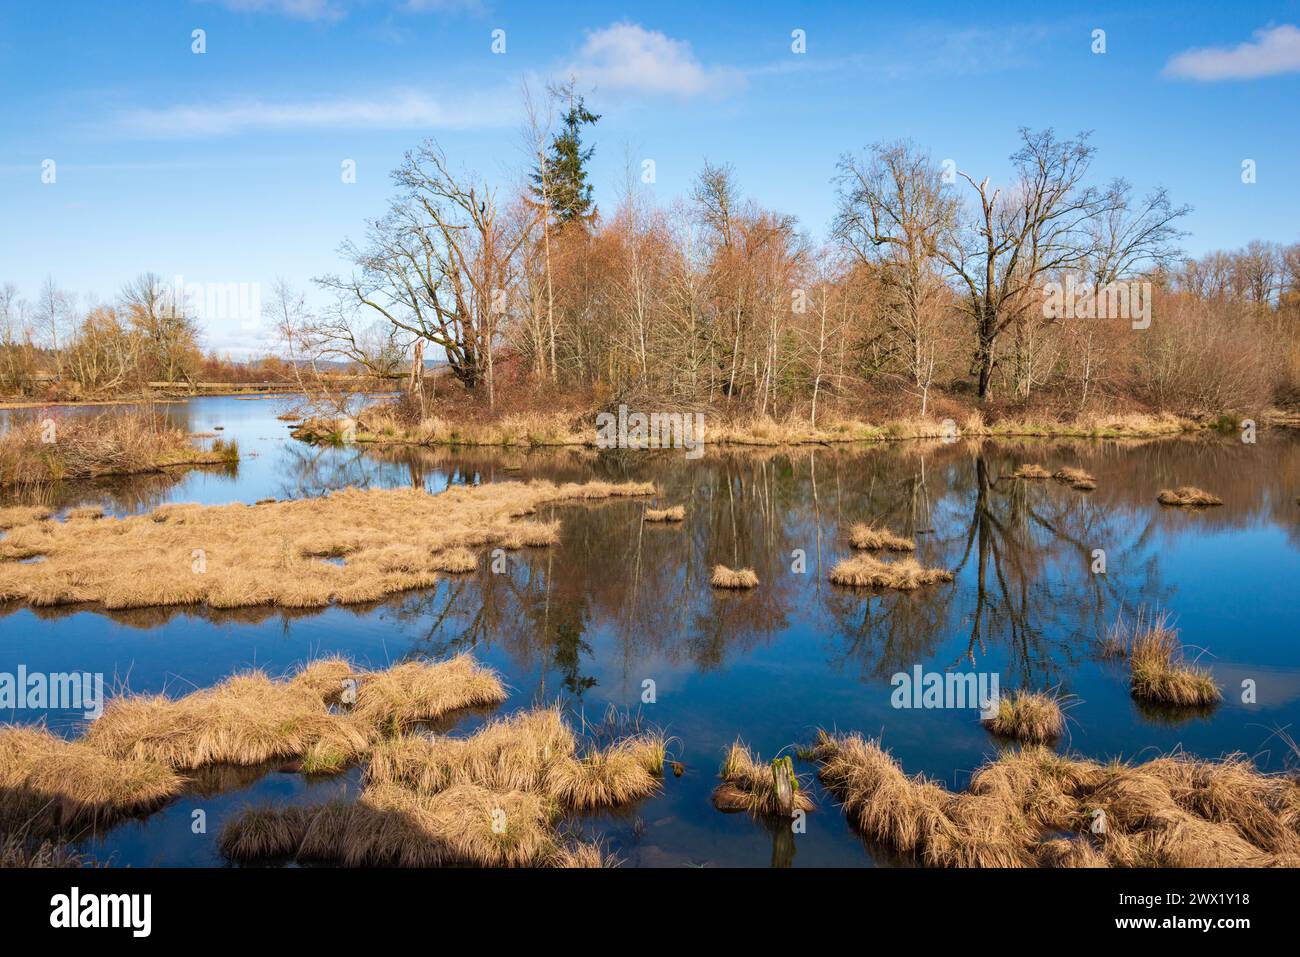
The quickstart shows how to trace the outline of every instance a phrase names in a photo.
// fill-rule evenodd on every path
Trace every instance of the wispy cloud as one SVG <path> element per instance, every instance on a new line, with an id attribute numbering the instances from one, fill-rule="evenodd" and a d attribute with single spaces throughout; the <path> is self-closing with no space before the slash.
<path id="1" fill-rule="evenodd" d="M 216 0 L 223 6 L 233 11 L 240 12 L 269 13 L 307 21 L 334 21 L 342 18 L 346 13 L 345 4 L 340 0 Z"/>
<path id="2" fill-rule="evenodd" d="M 512 93 L 463 94 L 438 98 L 414 91 L 395 91 L 366 98 L 350 97 L 274 102 L 259 99 L 210 103 L 194 103 L 126 111 L 111 119 L 114 130 L 124 135 L 145 138 L 196 138 L 229 136 L 251 131 L 283 131 L 344 129 L 435 130 L 507 127 L 518 121 Z"/>
<path id="3" fill-rule="evenodd" d="M 695 55 L 689 43 L 631 23 L 620 23 L 587 33 L 585 41 L 576 58 L 564 71 L 576 76 L 584 85 L 592 85 L 604 92 L 621 92 L 672 95 L 682 97 L 724 93 L 745 86 L 745 76 L 740 70 L 722 66 L 705 66 Z"/>
<path id="4" fill-rule="evenodd" d="M 1190 50 L 1176 55 L 1169 61 L 1164 70 L 1165 75 L 1178 78 L 1206 81 L 1249 79 L 1295 72 L 1300 72 L 1300 29 L 1293 25 L 1286 24 L 1255 31 L 1254 40 L 1241 43 L 1233 47 L 1210 47 Z"/>

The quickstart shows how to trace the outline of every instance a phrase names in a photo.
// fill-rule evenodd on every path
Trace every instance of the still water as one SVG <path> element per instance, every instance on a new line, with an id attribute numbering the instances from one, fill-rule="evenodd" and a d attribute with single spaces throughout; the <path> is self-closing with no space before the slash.
<path id="1" fill-rule="evenodd" d="M 1028 440 L 711 451 L 695 462 L 677 452 L 633 452 L 312 448 L 289 438 L 284 399 L 206 398 L 158 407 L 182 427 L 239 441 L 238 469 L 209 469 L 66 487 L 57 493 L 61 506 L 96 502 L 121 515 L 169 502 L 221 503 L 319 495 L 338 488 L 416 486 L 435 493 L 453 484 L 524 480 L 651 479 L 665 502 L 686 504 L 687 522 L 666 528 L 640 522 L 641 502 L 550 508 L 536 518 L 564 521 L 559 546 L 512 553 L 507 576 L 481 571 L 369 606 L 288 613 L 273 609 L 114 612 L 0 606 L 0 671 L 101 671 L 111 687 L 179 695 L 253 666 L 279 674 L 312 657 L 339 652 L 368 667 L 468 651 L 501 672 L 512 693 L 500 713 L 559 699 L 576 714 L 599 719 L 610 706 L 636 712 L 672 736 L 671 756 L 687 765 L 683 777 L 667 776 L 661 794 L 623 811 L 573 822 L 632 866 L 892 865 L 901 862 L 861 841 L 804 762 L 795 761 L 819 805 L 793 842 L 744 814 L 720 814 L 708 800 L 726 747 L 739 737 L 768 758 L 826 728 L 881 735 L 909 773 L 925 772 L 958 789 L 997 746 L 971 710 L 897 710 L 891 706 L 891 675 L 914 670 L 997 673 L 1002 688 L 1052 689 L 1071 697 L 1064 748 L 1095 757 L 1148 757 L 1177 748 L 1210 758 L 1241 750 L 1272 771 L 1296 760 L 1278 734 L 1300 719 L 1300 654 L 1296 592 L 1300 575 L 1300 434 L 1264 432 L 1253 446 L 1219 434 L 1134 442 Z M 118 865 L 221 865 L 215 838 L 224 819 L 254 802 L 316 802 L 358 789 L 358 772 L 312 781 L 274 767 L 204 774 L 189 794 L 158 812 L 84 839 L 82 850 Z M 1165 609 L 1224 690 L 1224 702 L 1208 713 L 1177 715 L 1140 710 L 1128 693 L 1125 669 L 1100 655 L 1099 640 L 1116 616 Z M 847 527 L 866 519 L 917 539 L 917 559 L 956 571 L 954 582 L 909 593 L 870 594 L 829 584 L 828 569 L 848 554 Z M 1008 478 L 1022 462 L 1082 466 L 1098 479 L 1094 493 Z M 1158 490 L 1183 483 L 1207 488 L 1227 504 L 1199 513 L 1164 509 L 1154 501 Z M 707 584 L 714 563 L 754 567 L 762 584 L 749 594 L 719 593 Z M 79 714 L 21 711 L 0 717 L 78 734 Z M 207 812 L 207 834 L 191 833 L 193 810 Z M 466 715 L 452 733 L 468 733 L 485 718 Z M 1105 551 L 1106 574 L 1092 572 L 1096 549 Z M 1241 701 L 1246 680 L 1256 683 L 1256 703 Z M 641 703 L 646 680 L 654 681 L 656 702 Z"/>

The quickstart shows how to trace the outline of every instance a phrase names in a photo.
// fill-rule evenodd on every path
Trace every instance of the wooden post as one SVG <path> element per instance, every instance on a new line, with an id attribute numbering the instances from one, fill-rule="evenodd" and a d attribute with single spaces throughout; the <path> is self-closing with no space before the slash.
<path id="1" fill-rule="evenodd" d="M 794 811 L 795 794 L 798 787 L 794 774 L 791 757 L 787 756 L 772 759 L 771 766 L 774 786 L 779 808 L 783 814 L 792 815 Z"/>

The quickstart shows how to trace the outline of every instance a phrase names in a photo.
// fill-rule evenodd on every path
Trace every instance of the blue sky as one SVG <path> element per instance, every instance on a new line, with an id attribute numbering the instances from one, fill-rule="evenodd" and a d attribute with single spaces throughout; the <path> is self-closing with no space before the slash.
<path id="1" fill-rule="evenodd" d="M 519 87 L 573 74 L 602 118 L 594 132 L 596 201 L 610 209 L 622 185 L 626 159 L 656 161 L 655 195 L 666 202 L 685 193 L 704 159 L 732 163 L 745 190 L 766 205 L 796 215 L 812 237 L 822 238 L 833 210 L 832 176 L 838 155 L 879 140 L 909 137 L 979 178 L 1005 176 L 1019 125 L 1094 132 L 1097 181 L 1123 174 L 1141 191 L 1165 184 L 1176 202 L 1194 205 L 1185 247 L 1194 254 L 1259 238 L 1295 243 L 1300 233 L 1300 2 L 1241 5 L 1063 5 L 930 2 L 922 5 L 762 3 L 546 4 L 464 0 L 195 0 L 46 3 L 0 2 L 0 276 L 32 298 L 46 275 L 80 294 L 112 298 L 124 281 L 145 269 L 191 282 L 309 282 L 314 275 L 343 269 L 336 247 L 382 209 L 392 190 L 387 172 L 421 139 L 435 136 L 454 161 L 510 188 L 525 166 Z M 258 330 L 216 322 L 206 333 L 209 346 L 241 354 L 263 349 Z M 1240 181 L 1244 159 L 1256 160 L 1257 182 Z M 355 160 L 357 183 L 341 182 L 341 163 Z M 194 29 L 205 30 L 206 53 L 192 53 Z M 806 53 L 790 49 L 795 29 L 806 31 Z M 55 183 L 42 183 L 42 162 L 55 160 Z M 505 53 L 492 52 L 493 30 L 505 30 Z M 1093 53 L 1093 30 L 1105 30 L 1105 53 Z"/>

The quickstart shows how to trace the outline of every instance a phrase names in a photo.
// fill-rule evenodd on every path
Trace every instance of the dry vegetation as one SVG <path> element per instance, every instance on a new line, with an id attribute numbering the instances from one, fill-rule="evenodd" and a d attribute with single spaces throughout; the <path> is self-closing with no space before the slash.
<path id="1" fill-rule="evenodd" d="M 685 506 L 678 505 L 662 509 L 647 508 L 644 513 L 644 521 L 659 523 L 672 523 L 684 521 L 685 517 Z"/>
<path id="2" fill-rule="evenodd" d="M 914 857 L 930 867 L 1104 866 L 1139 867 L 1300 866 L 1300 786 L 1294 777 L 1262 774 L 1245 758 L 1236 754 L 1219 761 L 1203 761 L 1179 755 L 1160 757 L 1140 764 L 1108 763 L 1063 756 L 1038 745 L 1008 752 L 978 769 L 966 791 L 954 792 L 923 776 L 909 777 L 879 742 L 854 735 L 822 735 L 814 751 L 824 784 L 841 800 L 850 819 L 869 840 Z"/>
<path id="3" fill-rule="evenodd" d="M 1077 490 L 1090 491 L 1096 489 L 1096 482 L 1093 476 L 1085 470 L 1073 467 L 1064 467 L 1055 472 L 1052 478 Z"/>
<path id="4" fill-rule="evenodd" d="M 472 548 L 546 546 L 558 540 L 558 523 L 543 524 L 521 520 L 547 504 L 587 502 L 654 494 L 653 484 L 595 482 L 562 484 L 540 481 L 492 483 L 476 487 L 457 486 L 434 496 L 419 490 L 346 490 L 321 497 L 253 506 L 164 505 L 145 516 L 42 522 L 39 510 L 5 510 L 2 521 L 15 524 L 0 544 L 0 601 L 19 600 L 45 606 L 96 601 L 111 609 L 199 604 L 222 609 L 260 605 L 300 608 L 372 601 L 401 590 L 431 586 L 442 572 L 466 572 L 475 566 Z M 40 555 L 45 560 L 28 565 L 20 561 Z M 341 565 L 322 560 L 341 557 Z"/>
<path id="5" fill-rule="evenodd" d="M 754 570 L 750 568 L 735 569 L 719 564 L 713 567 L 709 584 L 716 588 L 731 589 L 751 589 L 758 586 L 759 580 Z"/>
<path id="6" fill-rule="evenodd" d="M 1057 740 L 1064 731 L 1064 718 L 1062 709 L 1056 697 L 1043 692 L 1017 691 L 1010 695 L 1000 697 L 997 714 L 983 723 L 995 735 L 1028 743 L 1043 744 Z"/>
<path id="7" fill-rule="evenodd" d="M 715 790 L 712 797 L 715 806 L 722 811 L 748 811 L 756 815 L 789 817 L 794 811 L 811 811 L 815 805 L 794 774 L 789 757 L 778 758 L 766 764 L 738 740 L 729 749 L 720 770 L 721 783 Z"/>
<path id="8" fill-rule="evenodd" d="M 913 557 L 890 562 L 882 561 L 869 555 L 857 555 L 837 563 L 828 576 L 833 583 L 847 586 L 881 588 L 908 591 L 930 584 L 952 581 L 954 576 L 950 571 L 939 568 L 925 568 Z"/>
<path id="9" fill-rule="evenodd" d="M 563 814 L 624 806 L 657 791 L 663 771 L 666 743 L 660 735 L 644 732 L 617 739 L 602 747 L 580 741 L 559 712 L 556 708 L 527 711 L 493 721 L 466 738 L 401 735 L 382 742 L 372 750 L 363 792 L 356 802 L 299 807 L 251 809 L 225 826 L 219 839 L 222 850 L 231 860 L 247 862 L 284 858 L 348 865 L 436 866 L 460 864 L 483 866 L 603 866 L 608 863 L 595 845 L 566 842 L 555 828 Z"/>
<path id="10" fill-rule="evenodd" d="M 1052 477 L 1052 473 L 1047 469 L 1037 464 L 1028 463 L 1020 465 L 1013 474 L 1013 478 L 1019 479 L 1040 480 L 1045 480 Z"/>
<path id="11" fill-rule="evenodd" d="M 1127 658 L 1131 673 L 1131 693 L 1140 701 L 1179 708 L 1203 708 L 1219 703 L 1222 693 L 1207 670 L 1185 663 L 1183 646 L 1167 614 L 1158 614 L 1148 624 L 1140 614 L 1131 628 L 1122 618 L 1111 627 L 1104 642 L 1104 651 L 1110 655 Z"/>
<path id="12" fill-rule="evenodd" d="M 869 550 L 914 551 L 916 546 L 913 540 L 897 535 L 888 529 L 862 523 L 854 523 L 849 530 L 850 544 L 854 549 Z"/>
<path id="13" fill-rule="evenodd" d="M 94 417 L 68 416 L 55 420 L 25 419 L 0 435 L 0 486 L 36 486 L 67 479 L 82 479 L 156 471 L 172 466 L 237 463 L 238 447 L 216 440 L 206 449 L 196 448 L 185 431 L 167 426 L 160 416 L 144 412 L 109 412 Z"/>
<path id="14" fill-rule="evenodd" d="M 1169 506 L 1198 508 L 1205 507 L 1220 506 L 1224 503 L 1220 498 L 1198 488 L 1190 486 L 1182 486 L 1175 489 L 1166 489 L 1161 491 L 1157 497 L 1160 504 Z"/>
<path id="15" fill-rule="evenodd" d="M 440 663 L 410 662 L 379 671 L 361 671 L 340 658 L 318 660 L 287 680 L 273 680 L 260 671 L 236 675 L 215 686 L 181 697 L 122 695 L 110 699 L 103 714 L 80 739 L 67 740 L 38 727 L 0 726 L 0 826 L 22 825 L 36 834 L 106 824 L 125 816 L 152 810 L 187 790 L 198 773 L 218 767 L 257 766 L 269 761 L 295 759 L 307 773 L 335 772 L 367 755 L 384 737 L 469 707 L 498 705 L 506 696 L 497 676 L 463 655 Z"/>

